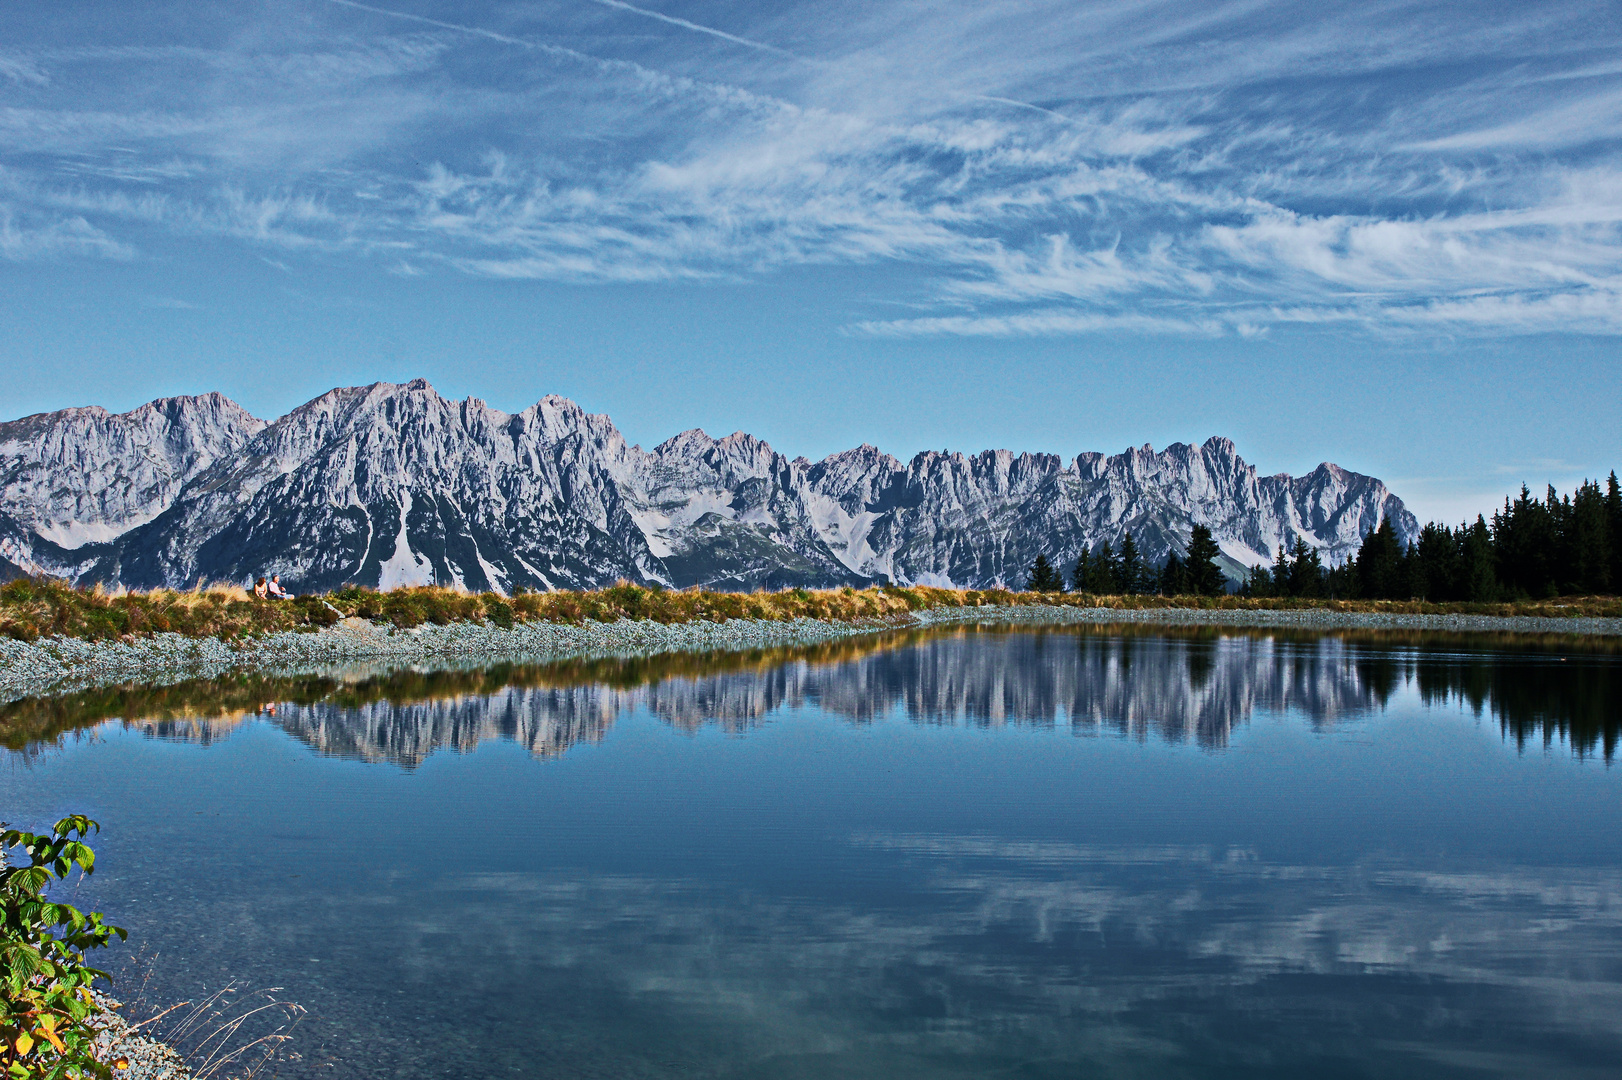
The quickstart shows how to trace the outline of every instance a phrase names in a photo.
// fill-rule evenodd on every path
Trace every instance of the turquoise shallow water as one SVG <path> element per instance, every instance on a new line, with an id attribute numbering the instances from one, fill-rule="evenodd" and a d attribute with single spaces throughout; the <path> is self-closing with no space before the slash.
<path id="1" fill-rule="evenodd" d="M 15 706 L 0 722 L 53 715 L 60 737 L 7 753 L 0 779 L 4 817 L 33 825 L 77 809 L 102 820 L 102 866 L 77 896 L 131 929 L 149 1002 L 194 998 L 227 982 L 275 988 L 309 1009 L 276 1076 L 839 1077 L 1611 1076 L 1622 1048 L 1622 781 L 1609 761 L 1622 708 L 1622 657 L 1575 643 L 1498 639 L 990 628 L 914 633 L 795 652 L 430 675 L 407 673 L 222 686 Z"/>

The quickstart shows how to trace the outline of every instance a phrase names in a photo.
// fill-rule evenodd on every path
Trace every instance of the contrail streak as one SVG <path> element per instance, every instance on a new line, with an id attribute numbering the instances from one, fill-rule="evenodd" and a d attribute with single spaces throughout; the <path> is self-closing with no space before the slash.
<path id="1" fill-rule="evenodd" d="M 371 13 L 459 32 L 503 43 L 582 60 L 601 65 L 609 62 L 563 47 L 510 36 L 476 27 L 443 21 L 424 16 L 377 7 L 351 0 L 326 0 L 330 3 Z"/>
<path id="2" fill-rule="evenodd" d="M 600 5 L 630 12 L 697 32 L 713 36 L 737 44 L 794 60 L 804 60 L 797 55 L 772 45 L 748 39 L 714 28 L 695 23 L 685 19 L 638 7 L 620 0 L 591 0 Z"/>
<path id="3" fill-rule="evenodd" d="M 1075 119 L 1063 113 L 1024 101 L 1004 97 L 989 95 L 973 95 L 974 100 L 984 101 L 1016 107 L 1041 113 L 1071 124 L 1078 123 Z"/>
<path id="4" fill-rule="evenodd" d="M 332 4 L 383 16 L 453 31 L 584 63 L 605 72 L 630 73 L 647 82 L 675 90 L 699 90 L 730 101 L 756 108 L 788 109 L 798 111 L 795 107 L 777 99 L 722 84 L 712 84 L 689 78 L 672 76 L 630 61 L 605 59 L 565 47 L 499 33 L 474 26 L 449 22 L 415 14 L 374 6 L 354 0 L 325 0 Z M 774 47 L 744 41 L 768 50 Z M 661 18 L 657 13 L 643 12 Z"/>

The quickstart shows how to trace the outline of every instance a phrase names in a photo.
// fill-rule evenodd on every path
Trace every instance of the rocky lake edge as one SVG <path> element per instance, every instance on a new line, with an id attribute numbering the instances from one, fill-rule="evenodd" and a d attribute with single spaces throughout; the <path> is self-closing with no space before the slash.
<path id="1" fill-rule="evenodd" d="M 773 612 L 764 617 L 708 617 L 677 621 L 622 616 L 611 621 L 522 621 L 463 618 L 404 627 L 332 610 L 328 625 L 225 637 L 159 632 L 101 640 L 54 634 L 29 640 L 0 638 L 0 702 L 135 682 L 160 685 L 236 672 L 303 673 L 356 662 L 400 666 L 477 662 L 546 662 L 578 657 L 742 650 L 812 644 L 899 628 L 975 623 L 1012 624 L 1120 624 L 1223 627 L 1314 631 L 1375 630 L 1501 633 L 1622 637 L 1622 615 L 1490 614 L 1466 611 L 1358 610 L 1376 605 L 1341 603 L 1279 607 L 1235 605 L 1215 597 L 1183 606 L 1084 606 L 1075 599 L 1003 593 L 1004 603 L 916 605 L 902 603 L 882 613 L 824 617 Z"/>

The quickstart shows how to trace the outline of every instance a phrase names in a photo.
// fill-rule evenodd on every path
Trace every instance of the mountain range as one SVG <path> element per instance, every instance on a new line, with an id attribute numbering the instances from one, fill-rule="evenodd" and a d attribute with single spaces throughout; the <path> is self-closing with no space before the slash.
<path id="1" fill-rule="evenodd" d="M 160 399 L 119 415 L 98 407 L 73 408 L 0 423 L 0 575 L 43 574 L 112 587 L 175 587 L 275 573 L 298 589 L 438 583 L 477 591 L 596 587 L 618 580 L 724 589 L 859 585 L 877 581 L 964 587 L 1020 586 L 1038 553 L 1065 567 L 1081 552 L 1131 535 L 1150 564 L 1185 549 L 1193 524 L 1207 525 L 1221 545 L 1223 570 L 1234 580 L 1299 538 L 1333 564 L 1355 553 L 1363 535 L 1388 517 L 1404 542 L 1416 537 L 1419 523 L 1381 481 L 1325 463 L 1304 476 L 1259 476 L 1226 438 L 1064 459 L 1048 454 L 925 452 L 904 463 L 868 444 L 818 460 L 791 459 L 742 431 L 720 439 L 689 429 L 648 451 L 628 443 L 610 420 L 555 395 L 510 415 L 473 398 L 450 401 L 421 380 L 335 389 L 267 423 L 218 393 Z"/>

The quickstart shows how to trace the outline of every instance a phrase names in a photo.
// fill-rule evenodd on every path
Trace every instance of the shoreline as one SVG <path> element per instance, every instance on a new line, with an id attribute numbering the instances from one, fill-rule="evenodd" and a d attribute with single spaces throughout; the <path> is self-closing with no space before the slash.
<path id="1" fill-rule="evenodd" d="M 192 1073 L 183 1055 L 175 1048 L 152 1034 L 140 1030 L 141 1025 L 133 1023 L 118 1011 L 125 1007 L 103 990 L 92 990 L 96 1010 L 88 1023 L 96 1031 L 95 1056 L 106 1065 L 121 1058 L 128 1064 L 114 1073 L 132 1080 L 190 1080 Z"/>
<path id="2" fill-rule="evenodd" d="M 1027 604 L 1015 606 L 934 607 L 880 619 L 735 619 L 665 623 L 645 619 L 577 624 L 535 621 L 504 628 L 482 620 L 401 629 L 352 617 L 315 632 L 281 632 L 246 640 L 224 641 L 165 632 L 129 641 L 94 642 L 68 637 L 42 638 L 32 643 L 0 638 L 0 702 L 138 681 L 158 685 L 249 671 L 311 672 L 342 663 L 381 661 L 406 666 L 447 660 L 544 662 L 593 655 L 651 654 L 678 651 L 730 651 L 809 644 L 889 630 L 969 623 L 1045 625 L 1128 624 L 1321 631 L 1374 630 L 1551 634 L 1590 637 L 1622 636 L 1622 618 L 1335 611 L 1331 609 L 1119 608 Z"/>

